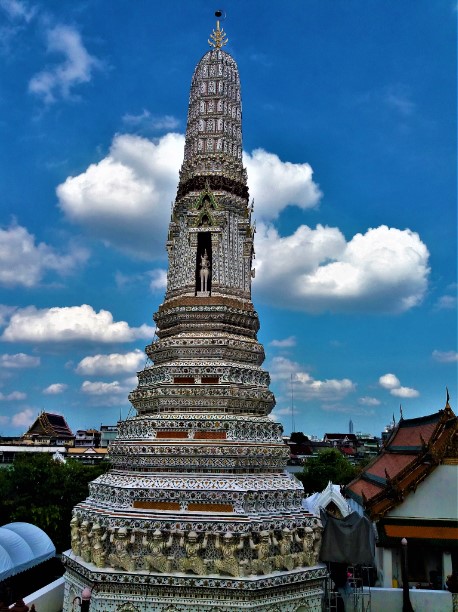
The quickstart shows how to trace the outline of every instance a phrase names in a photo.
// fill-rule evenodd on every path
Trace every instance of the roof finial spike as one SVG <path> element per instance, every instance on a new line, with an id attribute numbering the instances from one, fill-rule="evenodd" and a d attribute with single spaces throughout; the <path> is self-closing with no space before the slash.
<path id="1" fill-rule="evenodd" d="M 402 404 L 400 404 L 400 418 L 403 419 L 403 417 Z"/>
<path id="2" fill-rule="evenodd" d="M 226 14 L 221 10 L 214 11 L 217 18 L 216 25 L 216 30 L 213 31 L 208 42 L 211 47 L 218 49 L 227 44 L 228 40 L 226 34 L 222 28 L 220 28 L 220 20 L 224 20 Z"/>
<path id="3" fill-rule="evenodd" d="M 448 388 L 446 385 L 446 408 L 450 408 L 450 403 L 449 405 L 450 397 Z"/>

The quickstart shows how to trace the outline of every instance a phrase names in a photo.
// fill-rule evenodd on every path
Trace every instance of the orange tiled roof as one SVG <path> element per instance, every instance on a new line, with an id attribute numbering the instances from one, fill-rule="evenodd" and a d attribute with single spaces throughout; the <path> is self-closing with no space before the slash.
<path id="1" fill-rule="evenodd" d="M 345 488 L 345 493 L 364 506 L 366 511 L 374 521 L 381 518 L 392 508 L 397 506 L 421 481 L 427 477 L 444 458 L 448 449 L 453 446 L 454 440 L 458 434 L 457 425 L 458 420 L 451 409 L 447 399 L 445 408 L 434 414 L 413 419 L 401 419 L 379 455 L 368 464 L 363 472 Z"/>

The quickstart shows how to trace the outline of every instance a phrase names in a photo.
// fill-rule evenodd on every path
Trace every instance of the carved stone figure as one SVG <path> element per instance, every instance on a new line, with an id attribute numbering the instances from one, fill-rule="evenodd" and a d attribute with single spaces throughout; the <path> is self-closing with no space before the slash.
<path id="1" fill-rule="evenodd" d="M 320 552 L 323 527 L 319 521 L 316 521 L 313 527 L 314 540 L 313 544 L 313 548 L 312 565 L 316 565 L 319 561 Z"/>
<path id="2" fill-rule="evenodd" d="M 91 544 L 88 531 L 89 525 L 88 521 L 83 521 L 80 526 L 79 530 L 80 534 L 80 555 L 84 561 L 88 563 L 91 562 Z"/>
<path id="3" fill-rule="evenodd" d="M 251 550 L 255 552 L 256 557 L 251 564 L 251 570 L 253 574 L 267 574 L 273 571 L 272 557 L 270 557 L 271 547 L 272 543 L 269 531 L 260 531 L 260 542 L 257 544 L 254 543 L 250 534 L 249 543 Z"/>
<path id="4" fill-rule="evenodd" d="M 214 565 L 215 570 L 219 573 L 229 574 L 236 577 L 240 576 L 244 572 L 240 570 L 247 561 L 239 561 L 237 557 L 237 551 L 243 550 L 244 544 L 244 536 L 242 536 L 238 544 L 231 532 L 227 532 L 223 537 L 222 543 L 219 534 L 217 534 L 215 542 L 215 548 L 221 552 L 222 557 L 215 560 Z"/>
<path id="5" fill-rule="evenodd" d="M 200 277 L 201 291 L 206 292 L 208 291 L 207 284 L 208 286 L 208 281 L 210 274 L 210 262 L 207 253 L 206 248 L 204 252 L 201 256 L 200 273 Z"/>
<path id="6" fill-rule="evenodd" d="M 72 551 L 76 556 L 80 556 L 80 540 L 79 525 L 79 521 L 77 517 L 73 516 L 70 523 L 71 535 L 71 547 Z"/>
<path id="7" fill-rule="evenodd" d="M 294 542 L 293 541 L 293 532 L 287 528 L 282 529 L 282 537 L 279 543 L 274 537 L 273 540 L 274 545 L 278 545 L 279 553 L 275 558 L 275 565 L 276 569 L 281 569 L 292 570 L 296 564 L 296 558 L 292 550 Z"/>
<path id="8" fill-rule="evenodd" d="M 107 534 L 102 535 L 102 528 L 98 523 L 94 523 L 91 530 L 89 536 L 91 540 L 92 546 L 91 552 L 92 562 L 99 568 L 105 567 L 105 563 L 106 553 L 104 547 L 104 542 L 107 536 Z"/>
<path id="9" fill-rule="evenodd" d="M 199 556 L 199 552 L 205 550 L 207 546 L 208 536 L 206 533 L 202 542 L 203 543 L 198 542 L 198 536 L 196 532 L 190 531 L 187 536 L 186 543 L 185 540 L 184 534 L 181 534 L 180 545 L 185 550 L 186 556 L 180 559 L 178 565 L 181 572 L 190 571 L 198 575 L 207 575 L 207 568 L 203 559 Z"/>
<path id="10" fill-rule="evenodd" d="M 127 571 L 135 571 L 135 559 L 129 554 L 128 549 L 129 542 L 127 536 L 127 529 L 123 527 L 118 529 L 117 534 L 113 537 L 114 551 L 108 555 L 108 561 L 111 567 L 123 569 Z"/>
<path id="11" fill-rule="evenodd" d="M 312 528 L 305 526 L 303 539 L 296 534 L 295 539 L 296 542 L 301 545 L 302 551 L 301 553 L 298 553 L 297 557 L 298 565 L 305 567 L 309 566 L 314 565 L 313 560 L 313 554 L 314 536 Z"/>
<path id="12" fill-rule="evenodd" d="M 167 557 L 164 552 L 172 547 L 173 535 L 171 532 L 168 540 L 164 542 L 163 533 L 157 529 L 153 532 L 152 538 L 149 542 L 145 534 L 143 538 L 143 545 L 146 547 L 149 554 L 145 555 L 143 562 L 144 564 L 144 568 L 148 571 L 155 570 L 159 572 L 167 573 L 171 572 L 173 557 L 171 556 Z"/>

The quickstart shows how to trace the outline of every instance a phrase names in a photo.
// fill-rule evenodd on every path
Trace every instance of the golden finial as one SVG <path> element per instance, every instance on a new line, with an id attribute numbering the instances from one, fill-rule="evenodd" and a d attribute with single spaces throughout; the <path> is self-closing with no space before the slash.
<path id="1" fill-rule="evenodd" d="M 223 46 L 227 44 L 228 40 L 226 34 L 222 28 L 220 28 L 220 18 L 224 18 L 223 16 L 224 14 L 222 10 L 215 11 L 215 16 L 217 17 L 216 26 L 216 30 L 213 31 L 208 42 L 210 46 L 216 49 L 220 49 Z"/>

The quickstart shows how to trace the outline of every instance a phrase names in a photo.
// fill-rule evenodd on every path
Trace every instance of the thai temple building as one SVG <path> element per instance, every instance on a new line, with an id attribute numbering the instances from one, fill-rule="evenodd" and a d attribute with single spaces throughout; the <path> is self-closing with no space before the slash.
<path id="1" fill-rule="evenodd" d="M 165 299 L 154 316 L 158 335 L 146 349 L 148 363 L 138 375 L 138 387 L 128 396 L 137 414 L 119 423 L 117 438 L 110 447 L 111 470 L 91 483 L 89 497 L 75 507 L 71 525 L 72 548 L 63 555 L 66 567 L 64 611 L 69 611 L 84 589 L 91 589 L 90 611 L 110 612 L 154 611 L 158 612 L 244 610 L 289 612 L 320 611 L 326 568 L 318 562 L 321 537 L 321 521 L 302 506 L 303 488 L 299 481 L 285 471 L 289 450 L 282 440 L 282 427 L 268 417 L 276 402 L 269 388 L 269 373 L 262 369 L 265 351 L 257 339 L 259 320 L 251 299 L 254 227 L 252 223 L 246 173 L 242 163 L 241 99 L 239 73 L 234 59 L 222 49 L 228 40 L 218 21 L 209 41 L 211 48 L 197 64 L 191 83 L 184 156 L 166 243 L 169 263 Z"/>

